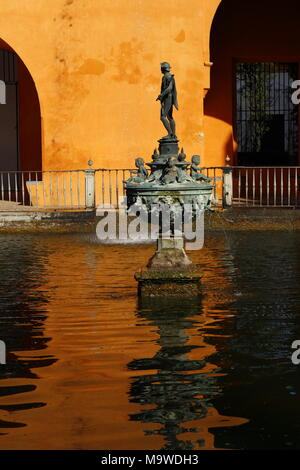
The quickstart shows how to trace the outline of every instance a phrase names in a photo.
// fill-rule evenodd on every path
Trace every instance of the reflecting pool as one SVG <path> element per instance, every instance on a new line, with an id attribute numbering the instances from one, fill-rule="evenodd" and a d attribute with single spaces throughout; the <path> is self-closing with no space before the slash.
<path id="1" fill-rule="evenodd" d="M 0 367 L 0 449 L 286 449 L 299 448 L 300 423 L 298 419 L 300 384 L 300 367 L 292 364 L 292 343 L 300 337 L 300 235 L 295 232 L 207 233 L 204 250 L 188 254 L 202 269 L 202 297 L 198 300 L 137 300 L 134 272 L 148 261 L 154 249 L 154 245 L 103 245 L 96 242 L 94 236 L 86 234 L 46 235 L 13 234 L 0 236 L 0 297 L 0 339 L 5 341 L 7 348 L 7 364 Z"/>

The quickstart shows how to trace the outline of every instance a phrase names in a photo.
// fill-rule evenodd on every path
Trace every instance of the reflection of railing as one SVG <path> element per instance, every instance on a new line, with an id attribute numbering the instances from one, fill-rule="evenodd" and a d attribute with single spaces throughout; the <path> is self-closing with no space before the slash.
<path id="1" fill-rule="evenodd" d="M 121 197 L 125 195 L 124 190 L 124 180 L 129 179 L 131 169 L 89 169 L 89 170 L 0 172 L 0 201 L 7 201 L 12 204 L 2 204 L 0 209 L 16 210 L 20 208 L 53 209 L 93 209 L 101 204 L 118 207 Z M 299 167 L 226 167 L 207 167 L 202 169 L 203 173 L 213 180 L 214 187 L 212 204 L 227 207 L 295 207 L 300 206 L 300 172 Z"/>

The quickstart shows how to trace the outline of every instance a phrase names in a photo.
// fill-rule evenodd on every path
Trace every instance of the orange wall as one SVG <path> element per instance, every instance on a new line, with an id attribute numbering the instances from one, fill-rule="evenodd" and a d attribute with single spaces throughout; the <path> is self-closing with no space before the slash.
<path id="1" fill-rule="evenodd" d="M 212 165 L 224 165 L 226 154 L 233 156 L 232 163 L 236 163 L 236 153 L 237 147 L 232 129 L 234 112 L 233 105 L 234 94 L 233 79 L 233 60 L 266 62 L 271 61 L 300 62 L 299 24 L 300 10 L 300 2 L 296 0 L 287 0 L 284 8 L 282 3 L 277 3 L 272 0 L 253 0 L 249 1 L 231 0 L 223 0 L 214 20 L 211 32 L 211 59 L 213 63 L 211 78 L 211 88 L 205 100 L 206 159 Z"/>
<path id="2" fill-rule="evenodd" d="M 220 0 L 159 0 L 113 0 L 26 0 L 0 0 L 1 11 L 0 22 L 0 36 L 19 56 L 30 72 L 37 88 L 41 106 L 43 169 L 86 168 L 88 159 L 94 160 L 94 167 L 131 167 L 136 156 L 150 157 L 156 142 L 165 132 L 159 120 L 159 103 L 155 101 L 159 91 L 161 79 L 159 63 L 164 60 L 170 61 L 176 76 L 180 109 L 176 116 L 178 134 L 187 154 L 204 153 L 205 137 L 203 133 L 203 89 L 209 87 L 209 37 L 211 21 Z M 35 138 L 27 126 L 23 138 L 28 142 L 32 137 L 38 142 L 40 138 L 37 132 Z M 30 96 L 23 96 L 22 101 L 30 100 Z"/>

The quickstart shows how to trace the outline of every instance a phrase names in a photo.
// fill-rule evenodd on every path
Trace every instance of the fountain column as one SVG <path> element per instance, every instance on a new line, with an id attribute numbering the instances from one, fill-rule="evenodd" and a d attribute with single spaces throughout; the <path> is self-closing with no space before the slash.
<path id="1" fill-rule="evenodd" d="M 160 214 L 157 247 L 156 251 L 145 267 L 135 274 L 135 278 L 138 282 L 138 292 L 140 296 L 166 296 L 193 297 L 199 295 L 201 274 L 198 269 L 186 255 L 184 247 L 184 230 L 177 232 L 171 215 L 170 233 L 168 235 L 164 232 L 162 220 L 168 209 L 172 215 L 172 209 L 180 208 L 183 214 L 188 205 L 195 217 L 199 211 L 203 211 L 209 207 L 213 186 L 208 182 L 197 181 L 190 176 L 187 170 L 192 164 L 185 161 L 186 156 L 183 149 L 179 152 L 177 139 L 160 139 L 159 153 L 155 150 L 152 157 L 152 162 L 147 164 L 151 169 L 150 175 L 143 177 L 144 172 L 139 165 L 143 165 L 139 158 L 137 163 L 139 168 L 136 175 L 125 182 L 127 198 L 129 208 L 133 205 L 142 205 L 147 208 L 150 215 L 153 206 L 161 206 L 165 208 Z"/>
<path id="2" fill-rule="evenodd" d="M 174 220 L 171 220 L 169 235 L 167 237 L 161 220 L 167 212 L 174 213 L 173 209 L 180 209 L 184 212 L 189 209 L 193 220 L 200 211 L 209 210 L 213 187 L 208 178 L 201 172 L 199 156 L 192 156 L 192 162 L 187 162 L 183 148 L 179 151 L 178 140 L 175 134 L 176 125 L 173 116 L 173 107 L 178 109 L 176 88 L 174 76 L 170 72 L 170 63 L 163 62 L 160 69 L 163 74 L 161 92 L 157 99 L 161 104 L 161 121 L 169 134 L 159 140 L 159 148 L 154 150 L 151 163 L 146 163 L 150 170 L 150 176 L 144 165 L 144 159 L 138 158 L 134 161 L 137 169 L 133 171 L 131 176 L 125 183 L 128 208 L 134 205 L 146 207 L 148 214 L 152 214 L 153 206 L 165 207 L 161 214 L 157 244 L 157 249 L 154 255 L 149 261 L 146 267 L 135 274 L 135 278 L 138 282 L 138 291 L 140 296 L 164 296 L 193 297 L 199 295 L 201 274 L 198 269 L 187 256 L 184 249 L 184 230 L 176 230 Z"/>

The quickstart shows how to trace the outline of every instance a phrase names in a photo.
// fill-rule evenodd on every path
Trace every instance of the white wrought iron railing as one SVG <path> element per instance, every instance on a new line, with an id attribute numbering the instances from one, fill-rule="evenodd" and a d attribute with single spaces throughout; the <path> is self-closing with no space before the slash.
<path id="1" fill-rule="evenodd" d="M 45 171 L 8 171 L 0 172 L 0 200 L 2 203 L 1 210 L 12 210 L 47 209 L 90 209 L 99 204 L 118 204 L 119 199 L 124 193 L 124 187 L 123 180 L 128 179 L 130 174 L 130 170 L 124 169 L 91 169 L 87 170 Z M 10 203 L 5 206 L 5 202 Z"/>
<path id="2" fill-rule="evenodd" d="M 221 196 L 223 207 L 243 207 L 247 208 L 254 207 L 300 207 L 300 167 L 293 166 L 289 167 L 257 167 L 228 166 L 224 167 L 212 167 L 206 168 L 202 171 L 209 176 L 217 174 L 219 177 L 221 171 L 221 184 L 216 181 L 214 192 L 216 201 Z"/>
<path id="3" fill-rule="evenodd" d="M 73 171 L 27 171 L 5 172 L 0 172 L 0 197 L 1 201 L 14 202 L 16 206 L 24 207 L 45 208 L 85 208 L 85 202 L 84 192 L 85 184 L 85 170 L 75 170 Z"/>
<path id="4" fill-rule="evenodd" d="M 130 172 L 133 169 L 99 169 L 95 171 L 95 202 L 96 206 L 107 204 L 119 207 L 120 197 L 125 196 L 124 185 L 124 181 L 130 177 Z"/>
<path id="5" fill-rule="evenodd" d="M 124 180 L 129 179 L 131 169 L 90 169 L 86 170 L 46 171 L 30 171 L 0 172 L 0 210 L 28 210 L 75 209 L 80 210 L 93 209 L 101 204 L 118 206 L 121 196 L 124 196 Z M 202 170 L 214 182 L 213 204 L 225 207 L 300 207 L 300 167 L 245 167 L 227 166 L 225 167 L 207 167 Z"/>
<path id="6" fill-rule="evenodd" d="M 233 191 L 233 204 L 236 206 L 251 207 L 299 207 L 300 203 L 300 196 L 299 192 L 300 186 L 300 174 L 299 167 L 233 167 L 232 171 Z"/>

